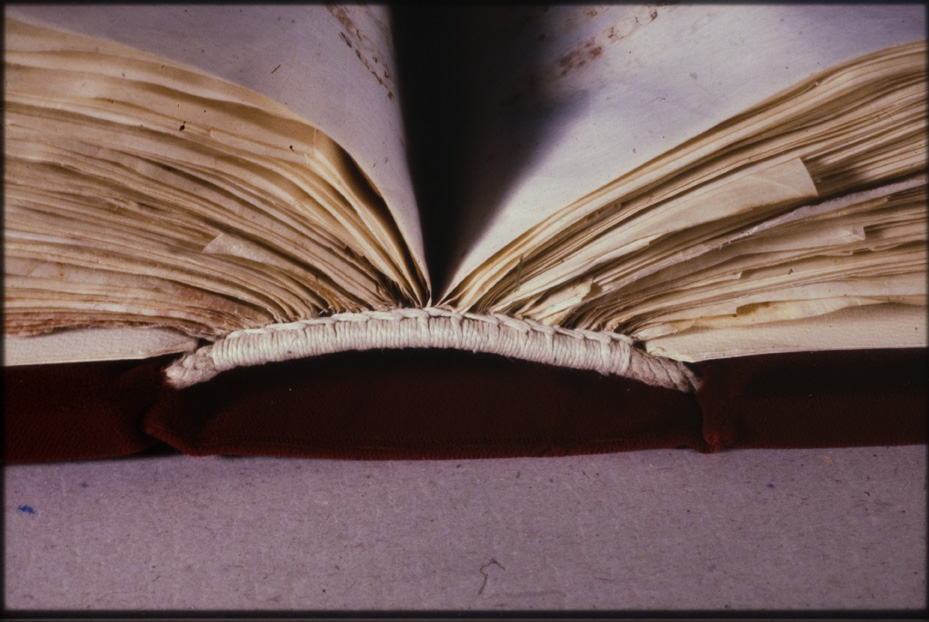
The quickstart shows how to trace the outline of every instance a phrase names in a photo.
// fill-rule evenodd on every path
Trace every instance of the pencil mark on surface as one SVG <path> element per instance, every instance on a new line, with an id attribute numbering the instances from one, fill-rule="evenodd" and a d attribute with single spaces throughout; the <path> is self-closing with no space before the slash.
<path id="1" fill-rule="evenodd" d="M 479 570 L 483 577 L 482 583 L 478 591 L 478 595 L 482 594 L 486 586 L 489 576 L 485 569 L 492 565 L 496 565 L 505 571 L 505 568 L 495 559 L 491 558 L 489 562 L 481 566 Z"/>

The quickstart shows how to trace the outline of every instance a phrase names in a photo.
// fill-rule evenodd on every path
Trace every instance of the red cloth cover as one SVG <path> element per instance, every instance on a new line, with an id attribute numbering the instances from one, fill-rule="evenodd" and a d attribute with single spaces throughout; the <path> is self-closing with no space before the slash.
<path id="1" fill-rule="evenodd" d="M 196 455 L 215 454 L 384 459 L 536 456 L 684 447 L 707 452 L 728 448 L 755 447 L 785 448 L 907 444 L 926 443 L 926 349 L 855 352 L 792 353 L 706 362 L 695 366 L 706 381 L 697 395 L 687 395 L 620 378 L 473 353 L 421 350 L 350 352 L 226 372 L 207 383 L 176 392 L 161 385 L 160 371 L 169 359 L 5 368 L 5 459 L 7 463 L 69 460 L 126 456 L 159 447 Z"/>

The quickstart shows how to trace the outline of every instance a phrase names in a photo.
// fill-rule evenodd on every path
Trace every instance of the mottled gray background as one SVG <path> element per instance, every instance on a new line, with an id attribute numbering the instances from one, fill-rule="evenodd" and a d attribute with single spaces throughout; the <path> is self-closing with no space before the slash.
<path id="1" fill-rule="evenodd" d="M 9 467 L 5 471 L 5 607 L 13 609 L 534 609 L 893 609 L 926 607 L 926 446 L 824 450 L 742 451 L 703 455 L 688 450 L 639 452 L 566 458 L 374 462 L 170 457 Z"/>

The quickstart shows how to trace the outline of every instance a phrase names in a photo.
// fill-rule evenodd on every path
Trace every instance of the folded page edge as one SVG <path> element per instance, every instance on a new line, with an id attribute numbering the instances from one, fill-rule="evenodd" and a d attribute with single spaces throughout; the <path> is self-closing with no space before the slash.
<path id="1" fill-rule="evenodd" d="M 234 332 L 177 360 L 164 370 L 165 383 L 179 390 L 209 380 L 221 372 L 237 368 L 353 350 L 420 348 L 437 348 L 489 353 L 557 366 L 598 371 L 605 375 L 616 375 L 640 381 L 653 386 L 694 394 L 701 381 L 685 363 L 650 354 L 637 346 L 632 338 L 620 334 L 546 326 L 536 322 L 502 315 L 485 315 L 457 312 L 435 307 L 339 314 L 331 316 Z"/>

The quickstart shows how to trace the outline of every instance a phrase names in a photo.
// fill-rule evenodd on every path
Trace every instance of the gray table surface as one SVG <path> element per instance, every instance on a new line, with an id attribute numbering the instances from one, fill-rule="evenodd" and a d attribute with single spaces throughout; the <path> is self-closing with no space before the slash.
<path id="1" fill-rule="evenodd" d="M 686 449 L 560 458 L 370 462 L 173 456 L 156 458 L 12 466 L 5 469 L 5 592 L 7 609 L 334 610 L 550 610 L 905 609 L 926 607 L 926 446 L 806 450 L 745 450 L 704 456 Z"/>

